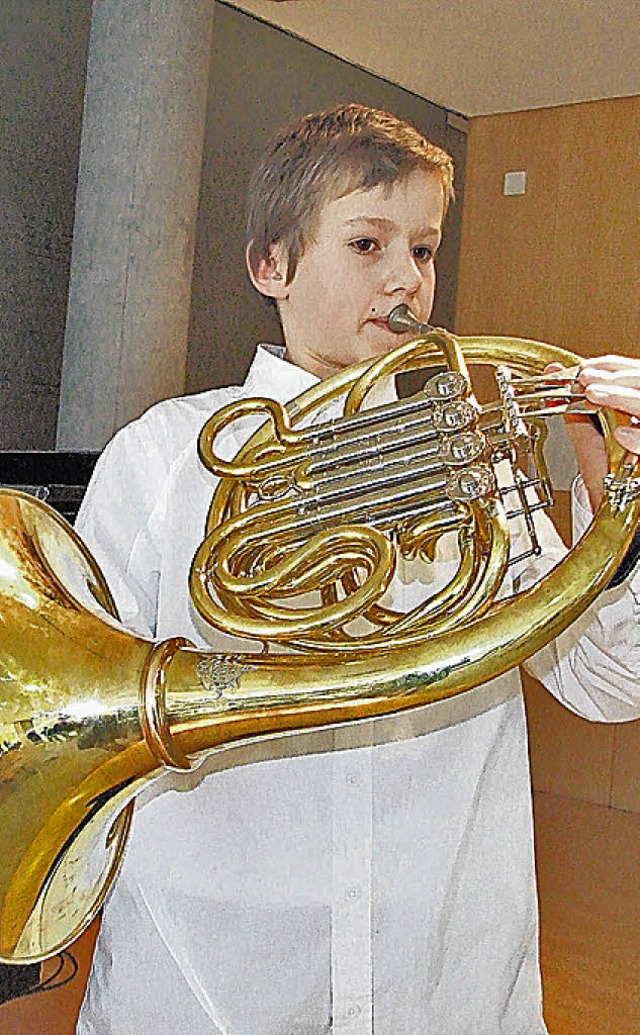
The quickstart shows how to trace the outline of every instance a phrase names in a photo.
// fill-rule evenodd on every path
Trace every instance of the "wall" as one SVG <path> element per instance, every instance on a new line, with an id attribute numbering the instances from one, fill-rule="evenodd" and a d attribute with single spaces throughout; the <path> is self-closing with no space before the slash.
<path id="1" fill-rule="evenodd" d="M 586 355 L 618 350 L 640 357 L 640 297 L 637 266 L 640 249 L 640 152 L 637 145 L 640 128 L 640 96 L 474 119 L 470 123 L 462 245 L 458 287 L 457 330 L 461 333 L 512 334 L 549 341 Z M 533 681 L 526 682 L 530 721 L 533 779 L 537 789 L 579 798 L 622 809 L 640 811 L 640 779 L 637 762 L 640 751 L 640 723 L 601 727 L 573 716 Z M 521 197 L 504 197 L 501 190 L 505 171 L 526 170 L 528 191 Z"/>
<path id="2" fill-rule="evenodd" d="M 590 355 L 615 347 L 639 356 L 640 294 L 637 289 L 637 261 L 640 230 L 637 214 L 640 186 L 640 153 L 637 143 L 640 120 L 640 97 L 633 97 L 473 119 L 470 124 L 468 185 L 465 204 L 464 253 L 460 269 L 458 329 L 478 332 L 523 333 Z M 502 197 L 503 172 L 521 169 L 527 172 L 527 194 L 522 197 Z"/>
<path id="3" fill-rule="evenodd" d="M 0 270 L 0 449 L 54 448 L 70 261 L 76 176 L 83 102 L 84 80 L 92 0 L 2 0 L 0 7 Z"/>
<path id="4" fill-rule="evenodd" d="M 249 284 L 244 265 L 244 225 L 247 184 L 256 161 L 266 143 L 279 128 L 297 116 L 341 102 L 356 101 L 389 109 L 415 123 L 424 133 L 449 150 L 456 162 L 458 203 L 449 215 L 447 230 L 438 260 L 439 284 L 436 315 L 439 322 L 451 326 L 455 315 L 455 292 L 464 183 L 465 134 L 447 123 L 447 111 L 233 8 L 216 3 L 209 103 L 195 256 L 186 387 L 191 391 L 242 381 L 258 340 L 279 340 L 279 326 Z"/>
<path id="5" fill-rule="evenodd" d="M 0 449 L 54 449 L 71 251 L 75 193 L 92 0 L 4 0 L 0 6 L 0 269 Z M 447 111 L 235 9 L 216 2 L 207 129 L 193 287 L 186 389 L 190 391 L 242 380 L 257 339 L 278 340 L 278 324 L 249 286 L 244 269 L 244 205 L 248 175 L 263 145 L 277 128 L 299 114 L 337 102 L 354 99 L 389 108 L 408 118 L 451 151 L 456 162 L 458 203 L 449 216 L 448 232 L 439 257 L 438 321 L 453 324 L 464 180 L 465 134 L 447 124 Z"/>

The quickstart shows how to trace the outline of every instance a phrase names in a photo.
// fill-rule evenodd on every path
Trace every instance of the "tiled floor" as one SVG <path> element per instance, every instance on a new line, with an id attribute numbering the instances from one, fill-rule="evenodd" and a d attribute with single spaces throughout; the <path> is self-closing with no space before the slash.
<path id="1" fill-rule="evenodd" d="M 547 1021 L 551 1035 L 640 1035 L 640 815 L 540 793 L 536 797 L 537 844 L 542 931 L 542 959 Z M 0 1035 L 72 1035 L 86 979 L 96 927 L 73 947 L 79 963 L 79 974 L 66 987 L 0 1006 Z"/>

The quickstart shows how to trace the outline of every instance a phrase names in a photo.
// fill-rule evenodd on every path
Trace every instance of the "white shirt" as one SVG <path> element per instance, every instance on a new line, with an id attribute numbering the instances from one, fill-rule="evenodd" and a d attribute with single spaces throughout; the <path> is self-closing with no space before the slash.
<path id="1" fill-rule="evenodd" d="M 513 671 L 470 694 L 388 718 L 221 751 L 192 774 L 167 773 L 139 802 L 122 871 L 108 899 L 78 1032 L 85 1035 L 322 1035 L 542 1035 L 546 1030 L 542 1018 L 527 734 L 519 678 Z M 78 519 L 78 529 L 106 574 L 125 625 L 156 640 L 178 634 L 221 647 L 190 606 L 187 579 L 190 562 L 200 541 L 216 481 L 197 460 L 197 436 L 208 415 L 233 399 L 260 394 L 285 402 L 314 383 L 315 378 L 261 346 L 244 385 L 161 403 L 118 434 L 101 457 Z M 576 712 L 595 720 L 632 719 L 640 713 L 640 576 L 606 595 L 574 627 L 529 663 L 533 673 Z M 540 521 L 547 568 L 562 548 L 545 520 Z M 229 427 L 221 451 L 231 457 L 245 438 Z M 412 587 L 399 585 L 397 595 L 409 604 Z M 531 563 L 520 576 L 532 578 Z"/>

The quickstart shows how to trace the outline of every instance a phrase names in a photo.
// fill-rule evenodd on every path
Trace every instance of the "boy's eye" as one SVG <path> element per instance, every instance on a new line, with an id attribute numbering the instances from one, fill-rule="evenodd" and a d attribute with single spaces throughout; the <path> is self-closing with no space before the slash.
<path id="1" fill-rule="evenodd" d="M 434 249 L 427 245 L 412 248 L 413 257 L 419 262 L 428 262 L 434 257 Z"/>
<path id="2" fill-rule="evenodd" d="M 357 252 L 360 254 L 368 254 L 374 251 L 377 247 L 377 243 L 375 240 L 368 238 L 359 238 L 350 242 L 350 246 Z"/>

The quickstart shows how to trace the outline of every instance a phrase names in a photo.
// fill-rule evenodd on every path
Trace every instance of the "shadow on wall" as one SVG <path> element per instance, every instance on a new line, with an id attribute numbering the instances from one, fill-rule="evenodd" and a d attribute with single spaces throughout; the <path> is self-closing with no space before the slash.
<path id="1" fill-rule="evenodd" d="M 72 240 L 74 204 L 91 11 L 91 0 L 59 0 L 54 4 L 26 3 L 22 0 L 2 0 L 0 7 L 0 124 L 3 130 L 0 151 L 0 313 L 0 449 L 45 449 L 54 447 Z"/>

